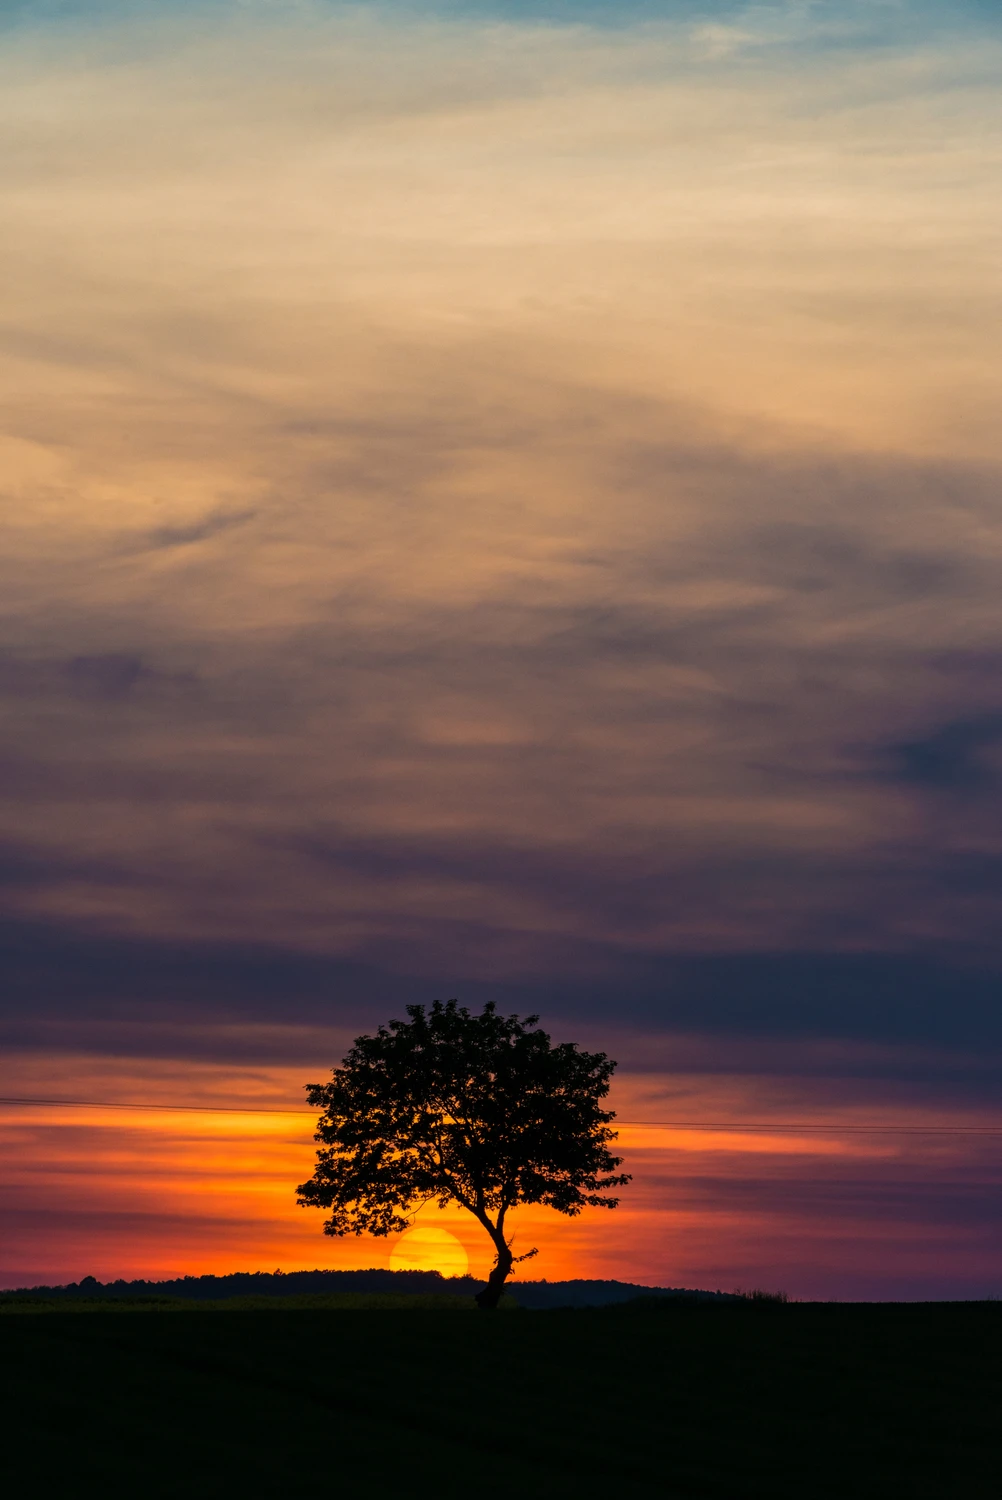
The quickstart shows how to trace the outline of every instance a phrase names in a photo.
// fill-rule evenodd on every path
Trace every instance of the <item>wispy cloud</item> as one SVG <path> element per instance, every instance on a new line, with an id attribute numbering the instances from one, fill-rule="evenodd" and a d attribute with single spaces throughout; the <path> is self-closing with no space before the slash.
<path id="1" fill-rule="evenodd" d="M 627 946 L 814 943 L 824 914 L 858 906 L 863 864 L 882 887 L 888 860 L 923 834 L 918 777 L 858 776 L 857 744 L 933 745 L 984 693 L 944 667 L 958 651 L 983 652 L 998 629 L 989 263 L 991 148 L 979 53 L 936 56 L 902 42 L 878 63 L 864 50 L 814 63 L 824 96 L 783 62 L 789 38 L 761 32 L 767 57 L 750 72 L 719 57 L 694 70 L 684 27 L 630 33 L 488 30 L 467 21 L 310 12 L 287 22 L 253 11 L 106 37 L 83 63 L 36 34 L 8 108 L 3 190 L 11 212 L 11 332 L 5 679 L 16 700 L 8 758 L 34 768 L 4 812 L 8 838 L 59 859 L 103 861 L 123 879 L 26 889 L 20 909 L 166 933 L 236 938 L 245 930 L 337 950 L 458 920 L 509 934 L 511 954 L 597 930 Z M 891 903 L 870 890 L 861 942 L 911 941 Z M 958 824 L 936 836 L 961 847 L 973 831 Z"/>

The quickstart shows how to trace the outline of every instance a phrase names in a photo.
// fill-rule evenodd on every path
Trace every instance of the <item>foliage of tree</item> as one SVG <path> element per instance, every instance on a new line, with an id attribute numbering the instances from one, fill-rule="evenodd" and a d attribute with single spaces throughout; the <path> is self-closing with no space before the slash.
<path id="1" fill-rule="evenodd" d="M 322 1110 L 315 1138 L 320 1144 L 313 1177 L 297 1189 L 300 1205 L 331 1209 L 324 1233 L 385 1236 L 408 1229 L 410 1217 L 425 1203 L 457 1204 L 475 1217 L 493 1241 L 495 1259 L 486 1289 L 476 1298 L 483 1309 L 496 1307 L 513 1264 L 537 1253 L 515 1257 L 506 1230 L 507 1215 L 519 1205 L 542 1204 L 571 1217 L 587 1206 L 614 1208 L 619 1201 L 606 1190 L 628 1183 L 630 1176 L 614 1172 L 623 1159 L 610 1153 L 612 1112 L 601 1108 L 616 1064 L 603 1053 L 588 1053 L 569 1043 L 554 1045 L 535 1017 L 501 1016 L 492 1001 L 478 1015 L 453 1001 L 407 1006 L 408 1021 L 394 1021 L 357 1040 L 328 1083 L 307 1085 L 308 1103 Z"/>

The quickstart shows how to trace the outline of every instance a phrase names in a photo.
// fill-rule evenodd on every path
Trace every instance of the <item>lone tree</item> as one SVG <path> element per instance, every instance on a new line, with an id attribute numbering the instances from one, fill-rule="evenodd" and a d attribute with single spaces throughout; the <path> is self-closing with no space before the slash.
<path id="1" fill-rule="evenodd" d="M 518 1205 L 543 1204 L 571 1217 L 587 1206 L 616 1207 L 618 1200 L 603 1191 L 629 1182 L 629 1175 L 613 1173 L 623 1159 L 610 1153 L 612 1112 L 601 1108 L 615 1064 L 603 1053 L 585 1053 L 570 1043 L 553 1046 L 535 1017 L 501 1016 L 491 1001 L 478 1016 L 452 1001 L 407 1006 L 408 1021 L 395 1021 L 356 1041 L 329 1083 L 306 1085 L 309 1103 L 322 1109 L 315 1138 L 321 1144 L 313 1177 L 297 1189 L 299 1204 L 333 1210 L 323 1229 L 328 1236 L 399 1233 L 409 1227 L 408 1217 L 427 1202 L 456 1203 L 473 1215 L 489 1235 L 496 1255 L 486 1288 L 475 1298 L 482 1309 L 496 1308 L 513 1265 L 538 1253 L 514 1257 L 505 1218 Z"/>

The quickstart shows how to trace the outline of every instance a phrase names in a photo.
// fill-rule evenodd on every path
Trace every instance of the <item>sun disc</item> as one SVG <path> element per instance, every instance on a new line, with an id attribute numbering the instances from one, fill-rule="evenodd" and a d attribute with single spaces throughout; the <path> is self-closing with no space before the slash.
<path id="1" fill-rule="evenodd" d="M 444 1227 L 427 1225 L 413 1228 L 404 1233 L 394 1246 L 390 1255 L 390 1269 L 395 1270 L 439 1271 L 443 1276 L 461 1276 L 467 1273 L 469 1264 L 466 1250 L 456 1236 Z"/>

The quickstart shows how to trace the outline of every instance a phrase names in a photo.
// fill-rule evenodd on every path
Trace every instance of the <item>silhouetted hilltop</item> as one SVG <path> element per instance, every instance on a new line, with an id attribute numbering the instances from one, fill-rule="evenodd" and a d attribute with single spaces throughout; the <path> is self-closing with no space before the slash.
<path id="1" fill-rule="evenodd" d="M 469 1276 L 446 1278 L 436 1271 L 407 1270 L 397 1271 L 375 1268 L 367 1270 L 326 1270 L 193 1276 L 161 1281 L 136 1280 L 102 1283 L 89 1276 L 64 1286 L 38 1286 L 5 1292 L 2 1296 L 45 1299 L 178 1298 L 209 1300 L 254 1296 L 283 1296 L 345 1292 L 437 1294 L 471 1298 L 485 1283 Z M 731 1300 L 736 1294 L 643 1286 L 611 1280 L 572 1280 L 563 1282 L 511 1282 L 509 1292 L 521 1306 L 532 1309 L 600 1306 L 629 1301 L 641 1297 L 683 1297 L 702 1300 Z"/>

